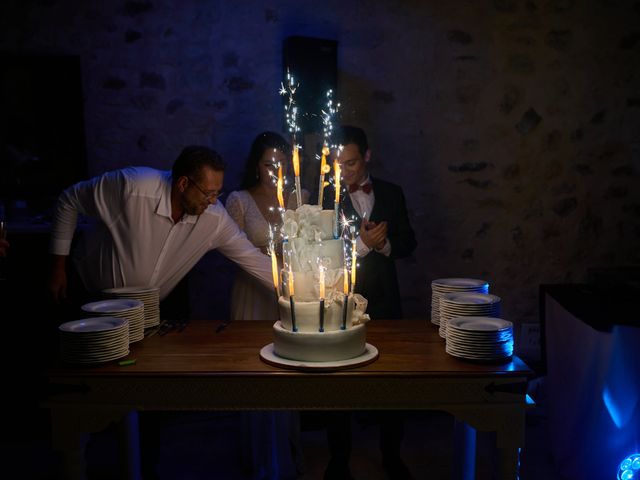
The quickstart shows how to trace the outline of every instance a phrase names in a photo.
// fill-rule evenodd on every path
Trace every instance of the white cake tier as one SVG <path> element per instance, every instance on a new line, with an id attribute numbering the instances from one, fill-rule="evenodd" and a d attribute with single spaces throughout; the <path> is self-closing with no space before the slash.
<path id="1" fill-rule="evenodd" d="M 315 242 L 328 239 L 333 239 L 333 231 L 335 215 L 333 210 L 322 210 L 320 206 L 305 204 L 295 210 L 286 210 L 284 216 L 284 224 L 283 226 L 285 237 L 292 239 L 295 238 L 302 238 L 309 242 Z"/>
<path id="2" fill-rule="evenodd" d="M 274 339 L 274 351 L 276 355 L 284 358 L 301 361 L 319 362 L 343 360 L 359 356 L 366 350 L 366 330 L 364 324 L 356 325 L 345 330 L 337 330 L 321 332 L 293 332 L 283 327 L 282 322 L 278 321 L 273 325 Z"/>
<path id="3" fill-rule="evenodd" d="M 320 263 L 327 269 L 340 269 L 343 267 L 345 254 L 344 247 L 344 241 L 342 238 L 336 239 L 327 239 L 316 242 L 310 242 L 306 239 L 302 238 L 293 238 L 283 243 L 283 258 L 288 267 L 290 263 L 293 273 L 304 272 L 318 272 Z"/>
<path id="4" fill-rule="evenodd" d="M 293 272 L 295 298 L 301 302 L 313 301 L 317 302 L 320 297 L 320 276 L 318 271 L 308 271 L 306 272 Z M 329 298 L 341 296 L 344 290 L 343 283 L 343 268 L 337 269 L 327 269 L 325 272 L 325 297 Z M 282 271 L 282 277 L 283 294 L 286 299 L 290 297 L 289 284 L 289 273 L 286 269 Z"/>
<path id="5" fill-rule="evenodd" d="M 298 332 L 318 332 L 320 328 L 320 301 L 301 302 L 294 301 L 295 319 Z M 341 329 L 343 316 L 343 296 L 333 301 L 329 299 L 325 300 L 324 311 L 324 318 L 323 327 L 325 331 L 332 331 Z M 358 294 L 348 296 L 347 308 L 346 329 L 351 328 L 352 325 L 368 322 L 369 318 L 365 313 L 368 301 Z M 280 317 L 283 327 L 291 331 L 292 327 L 291 302 L 283 297 L 279 297 L 279 309 Z"/>
<path id="6" fill-rule="evenodd" d="M 325 299 L 343 293 L 343 268 L 345 260 L 344 239 L 333 239 L 334 211 L 330 210 L 323 210 L 317 205 L 304 205 L 294 211 L 286 210 L 284 217 L 283 233 L 286 239 L 282 244 L 284 268 L 281 272 L 281 276 L 283 287 L 283 294 L 288 298 L 290 294 L 289 289 L 289 272 L 292 272 L 295 297 L 300 301 L 309 301 L 318 300 L 320 296 L 320 267 L 324 270 Z"/>

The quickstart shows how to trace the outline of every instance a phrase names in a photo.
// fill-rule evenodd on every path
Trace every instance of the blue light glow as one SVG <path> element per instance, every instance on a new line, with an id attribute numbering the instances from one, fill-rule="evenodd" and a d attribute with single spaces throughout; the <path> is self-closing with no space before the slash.
<path id="1" fill-rule="evenodd" d="M 640 337 L 637 332 L 616 325 L 611 334 L 611 346 L 615 345 L 611 352 L 602 393 L 602 399 L 613 422 L 618 429 L 622 430 L 629 426 L 640 404 L 640 363 L 637 356 L 632 352 L 637 352 L 637 342 Z"/>
<path id="2" fill-rule="evenodd" d="M 624 459 L 620 464 L 618 469 L 617 478 L 619 480 L 640 480 L 640 454 L 636 453 L 629 456 Z"/>
<path id="3" fill-rule="evenodd" d="M 615 398 L 608 386 L 606 386 L 603 391 L 603 401 L 612 420 L 617 428 L 621 428 L 626 422 L 623 414 L 621 409 L 615 400 Z"/>

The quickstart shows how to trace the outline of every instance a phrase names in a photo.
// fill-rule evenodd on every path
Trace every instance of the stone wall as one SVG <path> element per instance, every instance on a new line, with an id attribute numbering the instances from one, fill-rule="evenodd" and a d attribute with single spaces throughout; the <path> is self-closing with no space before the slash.
<path id="1" fill-rule="evenodd" d="M 640 3 L 636 1 L 511 0 L 403 1 L 226 1 L 220 0 L 80 1 L 46 0 L 27 2 L 3 2 L 0 24 L 0 50 L 78 54 L 82 61 L 88 160 L 91 175 L 133 163 L 168 168 L 184 144 L 210 144 L 230 162 L 227 187 L 236 185 L 251 139 L 263 129 L 282 130 L 282 104 L 277 92 L 281 79 L 282 41 L 292 34 L 337 40 L 339 77 L 337 99 L 342 103 L 341 120 L 366 128 L 373 150 L 372 172 L 403 186 L 420 246 L 410 259 L 399 262 L 406 313 L 414 318 L 427 316 L 432 278 L 466 276 L 486 278 L 504 301 L 504 317 L 519 323 L 537 322 L 538 284 L 584 281 L 589 267 L 640 265 L 640 199 L 638 184 L 640 165 Z M 209 256 L 193 275 L 209 286 L 212 268 L 227 273 L 230 265 Z M 200 300 L 213 298 L 210 293 L 199 293 Z M 215 302 L 199 310 L 211 311 Z"/>

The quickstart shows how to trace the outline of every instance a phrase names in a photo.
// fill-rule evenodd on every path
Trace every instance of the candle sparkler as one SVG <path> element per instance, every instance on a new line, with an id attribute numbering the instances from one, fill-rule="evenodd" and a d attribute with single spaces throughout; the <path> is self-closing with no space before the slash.
<path id="1" fill-rule="evenodd" d="M 340 105 L 339 103 L 334 105 L 332 97 L 333 93 L 332 89 L 329 89 L 326 94 L 327 99 L 326 110 L 322 110 L 323 130 L 323 134 L 324 138 L 322 152 L 320 170 L 318 205 L 322 206 L 323 202 L 323 196 L 324 188 L 327 184 L 324 179 L 326 174 L 329 173 L 330 169 L 326 162 L 326 158 L 330 153 L 329 149 L 331 145 L 330 139 L 333 132 L 333 119 Z"/>
<path id="2" fill-rule="evenodd" d="M 292 76 L 288 70 L 287 73 L 287 80 L 286 85 L 281 82 L 281 86 L 279 91 L 280 95 L 288 97 L 285 106 L 285 119 L 289 128 L 289 132 L 294 136 L 300 130 L 297 124 L 297 105 L 294 100 L 294 96 L 299 85 L 295 83 L 293 75 Z"/>
<path id="3" fill-rule="evenodd" d="M 288 276 L 288 283 L 290 302 L 291 313 L 292 331 L 297 332 L 298 330 L 296 324 L 295 308 L 294 293 L 294 287 L 293 272 L 291 267 L 291 263 L 289 263 Z"/>
<path id="4" fill-rule="evenodd" d="M 278 177 L 276 187 L 277 185 L 277 198 L 280 210 L 282 211 L 280 212 L 284 211 L 285 205 L 284 206 L 283 189 L 283 177 L 282 166 L 280 163 L 278 166 Z"/>
<path id="5" fill-rule="evenodd" d="M 318 199 L 318 205 L 323 206 L 323 195 L 324 189 L 328 182 L 325 182 L 325 174 L 330 172 L 330 167 L 327 163 L 326 159 L 330 152 L 330 151 L 326 144 L 325 144 L 322 149 L 320 168 L 319 190 Z"/>
<path id="6" fill-rule="evenodd" d="M 295 83 L 293 75 L 287 72 L 287 84 L 281 83 L 280 94 L 288 97 L 285 106 L 285 119 L 292 137 L 293 154 L 292 159 L 294 169 L 297 206 L 301 207 L 301 192 L 299 174 L 300 176 L 300 170 L 298 146 L 296 143 L 296 134 L 300 129 L 296 122 L 298 110 L 294 98 L 295 93 L 299 85 Z"/>
<path id="7" fill-rule="evenodd" d="M 278 301 L 280 295 L 279 288 L 277 259 L 274 251 L 273 244 L 269 249 L 270 257 L 271 255 L 272 272 L 274 288 L 276 295 L 276 300 Z"/>
<path id="8" fill-rule="evenodd" d="M 356 282 L 356 263 L 357 259 L 356 250 L 355 226 L 350 226 L 351 240 L 351 248 L 352 252 L 351 267 L 351 292 L 353 295 L 354 291 Z"/>
<path id="9" fill-rule="evenodd" d="M 337 159 L 334 162 L 334 179 L 335 189 L 334 212 L 335 217 L 334 222 L 334 230 L 333 234 L 335 239 L 339 238 L 338 237 L 338 224 L 339 222 L 338 215 L 340 196 L 340 186 L 341 168 L 339 163 Z"/>
<path id="10" fill-rule="evenodd" d="M 324 332 L 324 313 L 325 291 L 325 281 L 324 266 L 319 264 L 320 288 L 320 308 L 319 312 L 320 318 L 319 332 Z"/>
<path id="11" fill-rule="evenodd" d="M 342 318 L 342 322 L 341 329 L 344 330 L 346 329 L 347 313 L 348 300 L 349 288 L 349 284 L 347 267 L 346 263 L 343 268 L 343 303 Z"/>
<path id="12" fill-rule="evenodd" d="M 300 173 L 300 169 L 299 148 L 296 144 L 293 147 L 293 155 L 292 159 L 294 171 L 297 206 L 299 208 L 302 204 L 301 196 Z M 295 136 L 294 139 L 295 142 Z"/>

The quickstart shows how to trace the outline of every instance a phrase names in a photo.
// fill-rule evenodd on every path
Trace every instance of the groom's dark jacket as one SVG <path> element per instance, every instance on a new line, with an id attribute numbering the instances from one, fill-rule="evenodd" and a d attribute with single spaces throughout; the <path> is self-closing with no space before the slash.
<path id="1" fill-rule="evenodd" d="M 412 253 L 416 246 L 415 236 L 409 221 L 404 195 L 400 187 L 392 183 L 370 176 L 375 202 L 368 220 L 378 223 L 386 220 L 388 227 L 387 238 L 391 245 L 391 252 L 389 257 L 372 250 L 364 258 L 359 256 L 355 292 L 363 295 L 368 301 L 367 313 L 374 319 L 397 319 L 403 316 L 395 263 L 395 259 L 407 257 Z M 362 220 L 352 205 L 349 194 L 345 192 L 341 197 L 341 206 L 346 217 L 355 219 L 356 231 L 359 231 Z M 328 186 L 324 196 L 323 209 L 333 209 L 334 194 Z"/>

